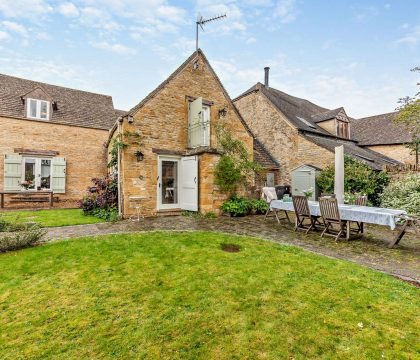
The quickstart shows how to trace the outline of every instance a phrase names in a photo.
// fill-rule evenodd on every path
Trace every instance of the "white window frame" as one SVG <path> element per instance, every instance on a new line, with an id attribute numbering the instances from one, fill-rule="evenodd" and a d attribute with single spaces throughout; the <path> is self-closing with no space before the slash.
<path id="1" fill-rule="evenodd" d="M 44 120 L 49 120 L 50 116 L 50 102 L 45 100 L 40 100 L 31 98 L 27 98 L 27 117 L 31 119 Z M 41 117 L 41 107 L 43 103 L 47 103 L 47 112 L 46 117 Z M 31 104 L 32 100 L 36 102 L 36 116 L 31 116 Z"/>
<path id="2" fill-rule="evenodd" d="M 47 160 L 50 161 L 50 186 L 48 189 L 46 188 L 41 190 L 50 190 L 52 189 L 52 158 L 47 157 L 27 156 L 23 156 L 22 159 L 22 171 L 21 182 L 25 181 L 25 166 L 26 160 L 34 160 L 35 162 L 34 168 L 35 172 L 34 177 L 34 189 L 31 190 L 34 191 L 38 191 L 38 187 L 41 187 L 41 164 L 43 160 Z"/>
<path id="3" fill-rule="evenodd" d="M 203 137 L 201 146 L 210 146 L 210 106 L 207 105 L 203 105 L 202 110 L 201 116 L 202 128 Z"/>

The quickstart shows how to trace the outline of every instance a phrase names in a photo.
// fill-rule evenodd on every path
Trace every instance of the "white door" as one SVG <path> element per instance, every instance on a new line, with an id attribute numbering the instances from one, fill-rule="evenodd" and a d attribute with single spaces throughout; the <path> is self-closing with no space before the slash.
<path id="1" fill-rule="evenodd" d="M 298 171 L 294 171 L 292 175 L 292 194 L 295 195 L 304 195 L 304 191 L 309 190 L 310 188 L 314 189 L 313 177 L 311 171 L 299 170 Z M 313 193 L 314 194 L 310 200 L 315 200 L 315 192 L 314 190 Z"/>
<path id="2" fill-rule="evenodd" d="M 179 195 L 179 189 L 180 159 L 173 157 L 158 157 L 158 164 L 157 199 L 158 210 L 180 208 Z"/>
<path id="3" fill-rule="evenodd" d="M 181 209 L 185 210 L 194 211 L 198 211 L 198 156 L 190 156 L 188 157 L 183 157 L 181 160 L 181 179 L 182 183 L 181 190 Z"/>

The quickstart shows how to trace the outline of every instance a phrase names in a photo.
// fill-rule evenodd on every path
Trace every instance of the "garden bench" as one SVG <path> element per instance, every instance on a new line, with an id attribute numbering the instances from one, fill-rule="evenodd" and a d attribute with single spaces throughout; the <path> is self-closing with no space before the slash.
<path id="1" fill-rule="evenodd" d="M 38 191 L 0 191 L 0 207 L 3 208 L 5 203 L 4 201 L 5 195 L 12 195 L 11 202 L 49 202 L 50 207 L 53 207 L 53 202 L 58 200 L 57 196 L 54 199 L 54 194 L 52 190 L 42 190 Z"/>

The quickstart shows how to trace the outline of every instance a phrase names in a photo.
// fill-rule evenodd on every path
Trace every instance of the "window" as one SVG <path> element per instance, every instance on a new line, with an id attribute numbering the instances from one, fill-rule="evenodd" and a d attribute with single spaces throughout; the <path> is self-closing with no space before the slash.
<path id="1" fill-rule="evenodd" d="M 343 138 L 349 138 L 349 129 L 348 125 L 349 125 L 347 122 L 337 121 L 337 136 Z"/>
<path id="2" fill-rule="evenodd" d="M 199 98 L 189 103 L 189 116 L 188 129 L 189 133 L 188 140 L 188 146 L 191 148 L 202 146 L 210 146 L 210 105 L 204 105 L 201 98 Z"/>
<path id="3" fill-rule="evenodd" d="M 51 190 L 51 159 L 32 158 L 28 158 L 24 157 L 23 160 L 23 165 L 24 171 L 22 175 L 21 184 L 24 187 L 29 190 Z"/>
<path id="4" fill-rule="evenodd" d="M 47 101 L 32 99 L 28 99 L 27 102 L 27 117 L 35 119 L 48 120 L 49 118 L 50 107 L 50 103 Z"/>

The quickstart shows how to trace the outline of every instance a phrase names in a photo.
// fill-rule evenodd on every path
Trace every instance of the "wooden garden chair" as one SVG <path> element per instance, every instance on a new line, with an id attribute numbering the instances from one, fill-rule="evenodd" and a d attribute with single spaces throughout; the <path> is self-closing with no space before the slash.
<path id="1" fill-rule="evenodd" d="M 335 198 L 336 198 L 336 194 L 321 193 L 320 197 Z"/>
<path id="2" fill-rule="evenodd" d="M 286 210 L 278 210 L 274 208 L 271 207 L 271 203 L 273 200 L 277 200 L 277 195 L 276 191 L 274 187 L 263 187 L 262 190 L 261 198 L 265 200 L 268 205 L 268 209 L 265 215 L 264 220 L 267 218 L 269 213 L 272 212 L 275 214 L 273 215 L 280 224 L 280 220 L 285 219 L 287 219 L 290 223 L 290 219 Z M 285 215 L 285 217 L 279 218 L 278 213 L 280 211 L 284 211 Z"/>
<path id="3" fill-rule="evenodd" d="M 355 199 L 354 204 L 355 205 L 362 206 L 366 206 L 368 198 L 367 195 L 362 195 L 364 196 L 359 196 Z M 356 222 L 357 228 L 358 229 L 351 229 L 352 231 L 354 230 L 357 232 L 355 233 L 359 233 L 363 234 L 364 230 L 364 226 L 363 222 Z"/>
<path id="4" fill-rule="evenodd" d="M 343 220 L 341 220 L 338 205 L 337 198 L 322 198 L 322 196 L 319 200 L 319 204 L 321 216 L 322 217 L 325 228 L 321 235 L 322 238 L 325 235 L 334 237 L 336 241 L 343 235 L 346 236 L 347 222 Z M 338 230 L 334 228 L 338 225 Z"/>
<path id="5" fill-rule="evenodd" d="M 315 217 L 310 214 L 309 204 L 306 196 L 292 196 L 292 199 L 296 218 L 295 231 L 301 230 L 307 233 L 311 230 L 316 228 Z M 305 220 L 309 220 L 310 224 L 304 224 Z"/>

